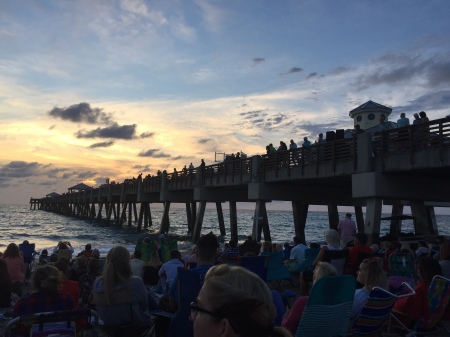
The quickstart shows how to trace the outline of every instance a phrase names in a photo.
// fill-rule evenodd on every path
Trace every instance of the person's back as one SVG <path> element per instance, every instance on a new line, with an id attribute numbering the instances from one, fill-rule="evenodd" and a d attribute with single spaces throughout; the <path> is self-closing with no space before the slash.
<path id="1" fill-rule="evenodd" d="M 357 231 L 357 226 L 355 222 L 351 219 L 351 213 L 346 213 L 346 215 L 344 219 L 340 221 L 337 228 L 340 234 L 341 242 L 341 247 L 345 247 L 347 243 L 353 240 L 355 235 Z"/>
<path id="2" fill-rule="evenodd" d="M 141 260 L 141 252 L 137 250 L 136 250 L 133 255 L 134 255 L 133 259 L 131 259 L 130 263 L 133 275 L 138 277 L 142 278 L 143 274 L 143 270 L 145 263 L 145 262 Z"/>
<path id="3" fill-rule="evenodd" d="M 44 265 L 37 268 L 32 277 L 32 281 L 34 292 L 24 296 L 16 303 L 13 313 L 13 317 L 17 317 L 23 315 L 41 312 L 56 311 L 70 310 L 74 309 L 74 304 L 69 294 L 58 292 L 58 290 L 62 283 L 62 275 L 56 267 L 49 265 Z"/>
<path id="4" fill-rule="evenodd" d="M 132 276 L 130 264 L 130 255 L 126 248 L 121 246 L 116 246 L 109 251 L 106 258 L 106 262 L 102 276 L 95 280 L 93 286 L 92 293 L 98 314 L 106 326 L 116 326 L 124 323 L 128 323 L 132 322 L 137 325 L 143 325 L 147 324 L 151 321 L 148 309 L 149 297 L 142 279 L 138 277 Z"/>

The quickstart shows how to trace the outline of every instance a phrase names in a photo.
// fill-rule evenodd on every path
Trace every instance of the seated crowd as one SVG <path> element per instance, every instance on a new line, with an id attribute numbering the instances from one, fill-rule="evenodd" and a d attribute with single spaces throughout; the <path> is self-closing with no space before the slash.
<path id="1" fill-rule="evenodd" d="M 60 242 L 49 257 L 47 249 L 41 252 L 38 266 L 31 275 L 32 293 L 23 295 L 22 291 L 26 275 L 24 259 L 17 245 L 10 243 L 0 258 L 0 308 L 12 307 L 12 317 L 40 312 L 89 308 L 97 311 L 108 334 L 108 328 L 131 321 L 144 331 L 147 326 L 156 322 L 156 336 L 167 336 L 172 319 L 158 316 L 157 312 L 176 313 L 181 307 L 179 292 L 178 268 L 186 268 L 197 275 L 202 288 L 196 299 L 190 306 L 190 318 L 195 335 L 254 336 L 289 336 L 296 333 L 311 291 L 319 279 L 343 274 L 354 275 L 356 287 L 350 318 L 350 325 L 357 320 L 372 288 L 377 287 L 393 292 L 397 292 L 399 274 L 395 274 L 394 258 L 398 255 L 405 261 L 405 256 L 409 256 L 413 265 L 409 275 L 401 274 L 401 281 L 407 279 L 414 287 L 415 295 L 397 300 L 391 312 L 406 326 L 411 327 L 427 313 L 427 292 L 434 275 L 450 276 L 450 242 L 441 236 L 435 243 L 420 242 L 414 250 L 407 244 L 396 242 L 382 242 L 378 245 L 367 246 L 368 238 L 364 233 L 356 233 L 353 241 L 342 247 L 339 232 L 333 229 L 325 231 L 323 246 L 312 242 L 309 247 L 297 235 L 293 240 L 294 245 L 265 242 L 261 244 L 250 237 L 240 245 L 234 241 L 230 241 L 221 249 L 216 236 L 211 233 L 201 236 L 190 254 L 183 259 L 179 250 L 170 250 L 170 258 L 165 263 L 156 249 L 152 251 L 148 261 L 143 261 L 141 252 L 137 250 L 131 255 L 124 246 L 115 246 L 108 253 L 105 259 L 100 260 L 99 252 L 89 244 L 75 258 L 69 242 Z M 268 260 L 275 254 L 281 254 L 283 267 L 291 272 L 291 281 L 299 278 L 299 288 L 293 288 L 280 294 L 276 287 L 271 291 L 268 283 L 257 275 L 239 266 L 241 256 L 267 256 Z M 273 326 L 280 309 L 275 305 L 273 291 L 283 298 L 284 304 L 279 323 Z M 327 256 L 332 252 L 346 252 L 346 257 L 330 261 Z M 444 319 L 450 319 L 450 310 L 446 311 Z M 157 277 L 149 280 L 149 270 Z M 307 255 L 312 251 L 315 255 L 313 259 Z"/>

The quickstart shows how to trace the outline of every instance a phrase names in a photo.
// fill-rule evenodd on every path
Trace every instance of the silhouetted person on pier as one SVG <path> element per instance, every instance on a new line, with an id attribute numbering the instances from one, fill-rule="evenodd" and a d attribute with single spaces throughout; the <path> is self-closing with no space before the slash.
<path id="1" fill-rule="evenodd" d="M 193 170 L 194 168 L 193 163 L 192 165 L 192 161 L 189 166 L 189 170 Z"/>
<path id="2" fill-rule="evenodd" d="M 237 152 L 236 157 L 235 159 L 238 160 L 242 159 L 240 157 L 240 152 Z"/>
<path id="3" fill-rule="evenodd" d="M 201 167 L 205 167 L 206 165 L 203 158 L 202 160 L 201 158 L 201 164 L 200 165 Z"/>
<path id="4" fill-rule="evenodd" d="M 405 113 L 401 113 L 400 115 L 400 119 L 397 120 L 397 125 L 398 129 L 400 127 L 409 126 L 410 124 L 410 122 L 408 118 L 407 119 Z"/>

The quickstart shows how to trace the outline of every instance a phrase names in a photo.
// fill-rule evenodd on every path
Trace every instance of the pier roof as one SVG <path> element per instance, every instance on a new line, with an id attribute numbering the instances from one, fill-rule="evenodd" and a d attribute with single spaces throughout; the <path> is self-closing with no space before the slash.
<path id="1" fill-rule="evenodd" d="M 382 111 L 388 113 L 388 115 L 392 112 L 392 108 L 387 107 L 381 104 L 374 102 L 370 100 L 365 103 L 352 110 L 349 112 L 349 116 L 353 118 L 353 115 L 363 112 L 372 111 Z"/>
<path id="2" fill-rule="evenodd" d="M 93 188 L 83 183 L 80 183 L 76 185 L 69 188 L 68 189 L 70 192 L 74 190 L 80 191 L 81 190 L 86 190 L 91 189 Z"/>

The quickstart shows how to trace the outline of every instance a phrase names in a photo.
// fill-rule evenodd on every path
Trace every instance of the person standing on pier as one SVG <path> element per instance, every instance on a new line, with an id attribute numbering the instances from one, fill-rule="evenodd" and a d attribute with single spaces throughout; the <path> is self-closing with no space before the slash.
<path id="1" fill-rule="evenodd" d="M 351 213 L 346 213 L 346 214 L 345 218 L 340 221 L 337 228 L 340 234 L 340 242 L 342 247 L 345 247 L 349 242 L 354 240 L 354 237 L 357 231 L 357 226 L 355 222 L 351 219 L 352 215 Z"/>
<path id="2" fill-rule="evenodd" d="M 397 123 L 397 127 L 400 128 L 400 127 L 409 126 L 410 124 L 410 123 L 409 119 L 405 117 L 405 113 L 401 113 L 400 115 L 400 119 L 398 119 Z"/>

